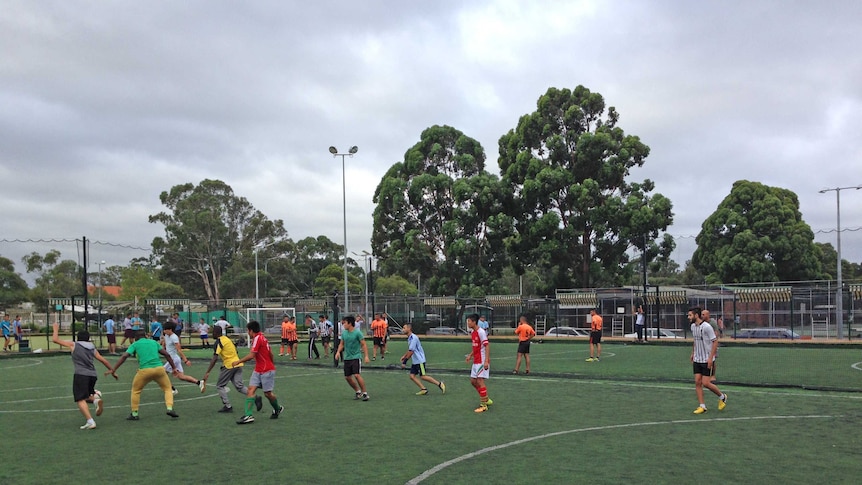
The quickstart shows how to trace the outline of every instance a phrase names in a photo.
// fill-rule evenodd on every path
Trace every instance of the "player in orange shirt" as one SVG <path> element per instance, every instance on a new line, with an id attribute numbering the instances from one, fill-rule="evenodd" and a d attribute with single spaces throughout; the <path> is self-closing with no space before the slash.
<path id="1" fill-rule="evenodd" d="M 385 340 L 388 330 L 388 325 L 380 313 L 376 313 L 371 325 L 373 340 L 373 355 L 372 360 L 376 360 L 378 349 L 380 350 L 381 360 L 385 359 Z"/>
<path id="2" fill-rule="evenodd" d="M 519 318 L 519 324 L 514 333 L 519 336 L 519 341 L 515 368 L 512 374 L 518 374 L 523 356 L 526 364 L 526 374 L 530 374 L 530 341 L 536 334 L 536 332 L 528 322 L 526 315 L 522 314 Z"/>
<path id="3" fill-rule="evenodd" d="M 603 320 L 601 316 L 597 314 L 595 309 L 590 309 L 591 321 L 590 344 L 590 357 L 585 360 L 588 362 L 600 362 L 601 346 L 602 328 Z"/>
<path id="4" fill-rule="evenodd" d="M 291 360 L 296 360 L 298 339 L 295 317 L 290 317 L 285 315 L 282 325 L 282 340 L 280 356 L 284 354 L 291 356 Z"/>

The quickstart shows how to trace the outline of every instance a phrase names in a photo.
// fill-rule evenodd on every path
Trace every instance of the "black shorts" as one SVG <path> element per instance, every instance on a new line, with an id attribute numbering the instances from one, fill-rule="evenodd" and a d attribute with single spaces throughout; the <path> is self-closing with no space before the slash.
<path id="1" fill-rule="evenodd" d="M 288 345 L 290 344 L 290 340 L 286 338 L 282 338 L 281 340 L 281 344 L 284 345 Z"/>
<path id="2" fill-rule="evenodd" d="M 116 342 L 116 335 L 114 334 L 107 334 L 107 340 L 109 344 L 115 344 Z"/>
<path id="3" fill-rule="evenodd" d="M 593 344 L 600 344 L 601 342 L 602 335 L 602 331 L 591 331 L 590 334 L 590 343 Z"/>
<path id="4" fill-rule="evenodd" d="M 294 345 L 298 344 L 299 341 L 297 340 L 288 340 L 288 345 Z"/>
<path id="5" fill-rule="evenodd" d="M 135 337 L 135 333 L 134 330 L 130 329 L 125 329 L 124 332 L 124 338 L 133 338 Z"/>
<path id="6" fill-rule="evenodd" d="M 530 342 L 531 341 L 527 340 L 525 341 L 520 341 L 519 340 L 517 353 L 522 354 L 529 354 L 530 352 Z"/>
<path id="7" fill-rule="evenodd" d="M 423 363 L 419 364 L 412 364 L 410 370 L 410 374 L 415 375 L 421 376 L 425 376 L 426 374 L 425 365 L 426 364 Z"/>
<path id="8" fill-rule="evenodd" d="M 373 345 L 379 347 L 379 346 L 383 345 L 383 337 L 373 337 Z"/>
<path id="9" fill-rule="evenodd" d="M 695 362 L 693 365 L 693 371 L 695 375 L 699 374 L 703 376 L 711 377 L 715 375 L 716 366 L 716 362 L 713 362 L 711 369 L 708 367 L 707 363 L 699 363 Z"/>
<path id="10" fill-rule="evenodd" d="M 360 359 L 353 359 L 349 360 L 344 360 L 344 376 L 347 377 L 361 374 L 361 363 Z"/>
<path id="11" fill-rule="evenodd" d="M 322 344 L 327 345 L 330 343 L 331 339 L 331 337 L 329 336 L 322 336 L 321 339 Z"/>
<path id="12" fill-rule="evenodd" d="M 97 376 L 89 376 L 74 374 L 73 379 L 73 398 L 75 402 L 88 399 L 95 391 L 95 385 L 97 380 Z"/>

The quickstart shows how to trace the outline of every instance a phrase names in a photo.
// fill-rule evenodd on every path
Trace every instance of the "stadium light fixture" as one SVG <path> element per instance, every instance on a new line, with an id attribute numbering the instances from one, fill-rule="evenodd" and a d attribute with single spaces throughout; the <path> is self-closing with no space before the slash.
<path id="1" fill-rule="evenodd" d="M 837 253 L 837 270 L 836 310 L 835 314 L 836 318 L 836 324 L 837 336 L 840 340 L 843 335 L 843 290 L 842 267 L 841 244 L 840 198 L 840 194 L 841 190 L 849 190 L 851 189 L 858 190 L 862 189 L 862 184 L 856 186 L 840 187 L 823 189 L 818 192 L 822 194 L 833 191 L 836 193 L 837 221 L 837 245 L 836 249 Z"/>

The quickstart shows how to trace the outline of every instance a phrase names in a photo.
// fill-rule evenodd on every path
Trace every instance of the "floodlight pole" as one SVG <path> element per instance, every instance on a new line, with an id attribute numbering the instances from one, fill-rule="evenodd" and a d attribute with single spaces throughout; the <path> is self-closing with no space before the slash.
<path id="1" fill-rule="evenodd" d="M 358 150 L 358 146 L 352 146 L 347 153 L 339 153 L 336 147 L 330 145 L 329 152 L 335 157 L 341 156 L 342 160 L 343 188 L 343 223 L 344 245 L 344 304 L 345 314 L 349 312 L 349 299 L 348 276 L 348 256 L 347 235 L 346 212 L 346 166 L 345 161 L 346 157 L 352 157 Z"/>
<path id="2" fill-rule="evenodd" d="M 842 268 L 841 243 L 840 201 L 840 191 L 852 189 L 858 190 L 862 189 L 862 184 L 855 186 L 830 188 L 821 190 L 818 193 L 824 193 L 832 191 L 836 192 L 837 222 L 837 245 L 836 249 L 837 253 L 837 271 L 836 275 L 837 279 L 836 302 L 836 321 L 837 339 L 843 338 L 843 291 Z"/>

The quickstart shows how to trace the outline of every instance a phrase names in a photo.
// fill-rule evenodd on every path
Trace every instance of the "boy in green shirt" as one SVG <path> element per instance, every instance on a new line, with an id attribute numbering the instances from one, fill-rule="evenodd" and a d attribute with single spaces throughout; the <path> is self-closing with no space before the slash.
<path id="1" fill-rule="evenodd" d="M 129 356 L 137 356 L 139 368 L 133 380 L 131 394 L 131 413 L 126 419 L 134 421 L 139 419 L 138 413 L 141 393 L 146 384 L 152 381 L 156 381 L 164 393 L 167 415 L 177 419 L 178 415 L 173 409 L 173 396 L 170 379 L 159 357 L 160 355 L 164 357 L 173 369 L 173 362 L 171 357 L 161 346 L 158 342 L 151 339 L 147 339 L 144 331 L 138 330 L 135 336 L 135 340 L 127 349 L 112 369 L 104 374 L 109 374 L 117 378 L 116 372 Z"/>
<path id="2" fill-rule="evenodd" d="M 347 382 L 355 392 L 354 400 L 359 400 L 368 401 L 369 399 L 364 380 L 361 375 L 361 369 L 360 358 L 364 356 L 364 362 L 369 364 L 368 350 L 364 338 L 364 336 L 360 330 L 355 329 L 355 320 L 352 315 L 348 315 L 343 318 L 342 323 L 344 329 L 341 336 L 338 349 L 334 357 L 337 363 L 341 354 L 344 353 L 344 375 Z"/>

